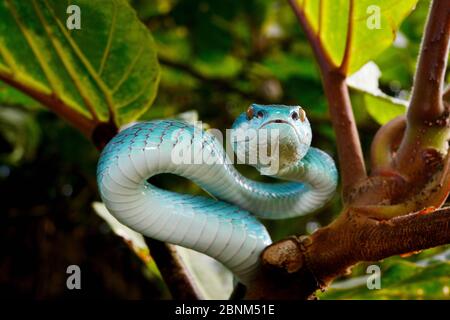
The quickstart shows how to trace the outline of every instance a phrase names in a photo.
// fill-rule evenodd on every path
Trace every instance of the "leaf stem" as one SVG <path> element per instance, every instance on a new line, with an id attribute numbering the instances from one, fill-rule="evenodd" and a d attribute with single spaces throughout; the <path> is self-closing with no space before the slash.
<path id="1" fill-rule="evenodd" d="M 320 68 L 324 89 L 328 102 L 331 119 L 336 136 L 344 199 L 345 200 L 353 187 L 367 177 L 362 149 L 356 124 L 353 113 L 345 75 L 342 68 L 338 68 L 334 66 L 322 45 L 320 40 L 314 32 L 307 20 L 302 9 L 298 5 L 295 0 L 288 0 L 298 20 L 304 31 L 313 51 Z M 344 66 L 344 69 L 348 67 Z"/>
<path id="2" fill-rule="evenodd" d="M 16 81 L 13 76 L 8 76 L 0 72 L 0 79 L 9 85 L 25 93 L 39 102 L 45 105 L 59 116 L 68 122 L 76 128 L 83 134 L 89 138 L 98 122 L 93 119 L 90 119 L 75 111 L 70 107 L 66 105 L 54 94 L 46 94 L 29 86 L 26 85 L 20 81 Z"/>

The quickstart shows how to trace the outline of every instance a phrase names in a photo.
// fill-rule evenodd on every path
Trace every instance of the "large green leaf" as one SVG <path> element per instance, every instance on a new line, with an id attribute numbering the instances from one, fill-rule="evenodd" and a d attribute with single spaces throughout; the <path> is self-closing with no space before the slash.
<path id="1" fill-rule="evenodd" d="M 391 258 L 380 264 L 381 270 L 381 289 L 377 289 L 369 290 L 367 286 L 368 276 L 361 276 L 338 282 L 334 284 L 331 288 L 320 296 L 324 299 L 450 299 L 450 249 L 429 258 L 415 262 L 400 259 L 396 257 Z"/>
<path id="2" fill-rule="evenodd" d="M 402 21 L 414 8 L 418 0 L 380 0 L 376 1 L 370 0 L 296 0 L 299 7 L 303 10 L 308 21 L 314 32 L 319 38 L 322 45 L 335 66 L 340 66 L 344 60 L 344 56 L 348 56 L 347 74 L 351 74 L 375 57 L 392 44 L 397 30 Z"/>
<path id="3" fill-rule="evenodd" d="M 159 68 L 152 38 L 146 27 L 138 19 L 135 13 L 126 0 L 97 1 L 85 0 L 62 1 L 58 0 L 0 0 L 0 78 L 39 100 L 57 112 L 84 119 L 84 123 L 106 122 L 112 117 L 117 125 L 134 120 L 144 113 L 154 99 L 159 78 Z M 81 14 L 81 29 L 69 30 L 65 24 L 73 12 L 67 13 L 68 4 L 79 6 Z"/>

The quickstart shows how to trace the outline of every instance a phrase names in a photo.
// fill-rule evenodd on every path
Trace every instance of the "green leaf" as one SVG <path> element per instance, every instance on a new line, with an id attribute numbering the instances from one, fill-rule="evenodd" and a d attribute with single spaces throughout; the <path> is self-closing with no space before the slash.
<path id="1" fill-rule="evenodd" d="M 297 4 L 303 11 L 315 35 L 319 38 L 322 45 L 334 65 L 338 67 L 346 60 L 346 66 L 343 71 L 347 74 L 352 74 L 370 60 L 373 59 L 391 45 L 395 38 L 395 34 L 401 23 L 414 8 L 418 0 L 381 0 L 377 1 L 369 0 L 296 0 Z"/>
<path id="2" fill-rule="evenodd" d="M 19 105 L 30 110 L 42 109 L 42 105 L 38 102 L 34 100 L 20 91 L 12 87 L 7 85 L 4 83 L 0 82 L 0 104 L 5 105 L 11 106 L 15 105 Z"/>
<path id="3" fill-rule="evenodd" d="M 381 289 L 368 290 L 367 285 L 368 275 L 360 276 L 337 282 L 331 286 L 331 288 L 321 295 L 321 299 L 450 299 L 450 249 L 439 254 L 434 257 L 414 262 L 409 261 L 396 257 L 391 258 L 380 264 L 381 272 Z"/>
<path id="4" fill-rule="evenodd" d="M 126 0 L 99 1 L 83 0 L 68 1 L 54 0 L 6 0 L 0 2 L 0 79 L 30 95 L 58 113 L 64 116 L 86 131 L 93 128 L 98 122 L 106 122 L 112 118 L 118 126 L 136 119 L 145 112 L 155 98 L 159 76 L 159 67 L 152 38 L 146 27 L 138 19 L 135 13 Z M 69 30 L 66 25 L 66 20 L 75 12 L 67 13 L 69 3 L 80 7 L 80 29 Z"/>
<path id="5" fill-rule="evenodd" d="M 407 106 L 406 102 L 399 99 L 396 99 L 389 96 L 381 93 L 377 95 L 365 92 L 364 95 L 364 103 L 365 107 L 369 114 L 378 124 L 383 125 L 395 118 L 406 113 Z"/>
<path id="6" fill-rule="evenodd" d="M 383 93 L 379 88 L 378 80 L 381 75 L 381 72 L 376 64 L 370 61 L 357 72 L 347 79 L 347 84 L 352 90 L 352 101 L 358 103 L 354 103 L 356 115 L 362 108 L 366 111 L 368 115 L 374 119 L 378 124 L 383 125 L 398 116 L 406 113 L 408 102 L 400 99 L 391 97 Z"/>

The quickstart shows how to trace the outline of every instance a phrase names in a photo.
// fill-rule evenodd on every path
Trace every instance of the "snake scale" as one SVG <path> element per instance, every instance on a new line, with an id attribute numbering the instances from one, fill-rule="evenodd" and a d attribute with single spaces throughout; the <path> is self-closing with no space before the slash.
<path id="1" fill-rule="evenodd" d="M 244 134 L 245 139 L 237 138 L 233 145 L 235 151 L 243 151 L 246 156 L 255 154 L 250 142 L 257 141 L 257 146 L 278 147 L 278 169 L 271 176 L 288 181 L 277 183 L 263 183 L 246 178 L 235 169 L 230 158 L 217 138 L 193 125 L 179 120 L 158 120 L 138 123 L 121 131 L 110 141 L 101 154 L 97 170 L 97 179 L 101 197 L 109 211 L 123 224 L 149 237 L 202 252 L 218 260 L 233 272 L 243 284 L 251 280 L 259 266 L 259 257 L 263 249 L 271 243 L 271 239 L 265 227 L 257 218 L 280 219 L 303 215 L 322 207 L 334 193 L 338 179 L 334 160 L 324 152 L 310 146 L 312 135 L 310 125 L 304 110 L 299 106 L 263 105 L 254 104 L 236 119 L 231 131 Z M 150 177 L 162 173 L 170 173 L 188 178 L 217 199 L 177 193 L 158 188 L 147 181 Z M 199 152 L 203 155 L 202 162 L 174 162 L 174 150 Z M 262 134 L 263 130 L 277 130 L 277 140 L 269 140 L 269 136 Z M 264 166 L 258 154 L 255 167 L 263 173 Z"/>

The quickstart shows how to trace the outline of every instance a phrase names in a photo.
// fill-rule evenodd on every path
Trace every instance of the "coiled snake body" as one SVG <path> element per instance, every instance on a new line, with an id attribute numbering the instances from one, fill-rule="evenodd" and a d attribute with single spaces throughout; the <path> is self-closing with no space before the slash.
<path id="1" fill-rule="evenodd" d="M 286 218 L 305 214 L 323 206 L 333 193 L 337 183 L 337 173 L 333 160 L 325 153 L 315 148 L 310 147 L 311 131 L 309 123 L 302 108 L 298 107 L 253 105 L 238 118 L 233 126 L 234 132 L 242 131 L 247 138 L 238 140 L 233 146 L 248 155 L 254 152 L 249 146 L 249 140 L 264 137 L 260 133 L 264 129 L 278 131 L 279 167 L 273 176 L 290 182 L 272 184 L 253 181 L 241 175 L 232 164 L 221 143 L 212 135 L 199 130 L 193 125 L 178 120 L 162 120 L 139 123 L 122 131 L 110 141 L 101 154 L 97 171 L 97 179 L 101 196 L 107 208 L 120 222 L 145 235 L 163 241 L 193 249 L 215 258 L 224 264 L 245 284 L 251 279 L 258 267 L 260 253 L 272 241 L 264 226 L 256 217 L 271 219 Z M 160 189 L 147 182 L 150 177 L 162 173 L 171 173 L 190 179 L 219 200 L 205 197 L 181 194 Z M 174 163 L 174 150 L 201 152 L 203 157 L 201 163 Z M 254 167 L 262 171 L 262 165 L 259 157 Z M 256 136 L 250 137 L 249 130 L 256 132 Z M 262 144 L 270 145 L 270 140 L 263 140 Z"/>

